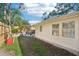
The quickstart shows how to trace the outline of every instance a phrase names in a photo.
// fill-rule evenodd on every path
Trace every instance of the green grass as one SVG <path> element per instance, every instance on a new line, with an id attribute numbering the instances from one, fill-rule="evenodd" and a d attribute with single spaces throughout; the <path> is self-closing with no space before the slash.
<path id="1" fill-rule="evenodd" d="M 45 47 L 39 42 L 33 42 L 32 45 L 32 47 L 37 54 L 43 56 L 41 55 L 46 55 L 48 53 L 48 49 Z"/>
<path id="2" fill-rule="evenodd" d="M 34 39 L 36 38 L 30 37 L 19 37 L 19 41 L 21 45 L 23 55 L 36 55 L 41 56 L 48 55 L 49 51 L 48 48 L 43 45 L 43 43 L 37 40 Z M 29 46 L 28 47 L 28 45 L 29 45 Z"/>
<path id="3" fill-rule="evenodd" d="M 21 51 L 17 37 L 16 39 L 15 37 L 14 44 L 10 46 L 11 45 L 3 44 L 3 47 L 10 51 L 12 51 L 10 50 L 14 51 L 17 56 L 21 56 L 22 55 Z"/>

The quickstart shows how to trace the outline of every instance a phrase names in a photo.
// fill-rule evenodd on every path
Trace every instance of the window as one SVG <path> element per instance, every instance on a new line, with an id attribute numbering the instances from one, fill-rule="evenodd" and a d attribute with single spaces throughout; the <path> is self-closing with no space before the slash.
<path id="1" fill-rule="evenodd" d="M 42 32 L 42 26 L 40 26 L 40 32 Z"/>
<path id="2" fill-rule="evenodd" d="M 65 37 L 71 38 L 75 38 L 75 22 L 73 20 L 72 22 L 64 23 L 62 25 L 62 36 Z"/>
<path id="3" fill-rule="evenodd" d="M 52 35 L 59 36 L 59 24 L 53 24 L 52 27 Z"/>

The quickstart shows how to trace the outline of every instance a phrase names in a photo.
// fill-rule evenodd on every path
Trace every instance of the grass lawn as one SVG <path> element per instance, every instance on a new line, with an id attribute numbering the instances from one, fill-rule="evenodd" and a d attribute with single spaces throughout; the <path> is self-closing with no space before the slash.
<path id="1" fill-rule="evenodd" d="M 34 39 L 36 38 L 30 37 L 21 37 L 21 36 L 17 39 L 19 39 L 19 41 L 22 51 L 23 55 L 28 55 L 26 56 L 33 55 L 39 55 L 40 56 L 47 55 L 49 51 L 48 51 L 47 47 L 45 47 L 42 43 L 37 40 Z"/>
<path id="2" fill-rule="evenodd" d="M 46 55 L 48 53 L 48 49 L 39 42 L 33 42 L 32 44 L 32 48 L 35 52 L 36 53 L 39 55 Z"/>
<path id="3" fill-rule="evenodd" d="M 21 56 L 22 55 L 21 51 L 18 41 L 17 37 L 16 39 L 15 37 L 14 44 L 10 46 L 4 43 L 3 46 L 4 48 L 10 51 L 14 51 L 17 56 Z"/>
<path id="4" fill-rule="evenodd" d="M 26 56 L 71 56 L 75 55 L 65 50 L 50 44 L 45 42 L 33 37 L 29 37 L 25 36 L 27 37 L 23 36 L 19 36 L 21 37 L 18 37 L 20 45 L 22 52 L 23 55 Z"/>

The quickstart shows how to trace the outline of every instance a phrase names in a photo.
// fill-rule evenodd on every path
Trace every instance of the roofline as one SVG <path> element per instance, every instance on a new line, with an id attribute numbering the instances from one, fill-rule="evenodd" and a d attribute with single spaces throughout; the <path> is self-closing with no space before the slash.
<path id="1" fill-rule="evenodd" d="M 39 23 L 32 25 L 33 26 L 39 25 L 46 22 L 51 21 L 49 20 L 56 21 L 54 20 L 58 19 L 62 18 L 64 20 L 66 18 L 69 18 L 74 17 L 79 15 L 79 10 L 78 12 L 74 12 L 70 14 L 60 16 L 54 17 L 52 17 Z M 65 17 L 65 18 L 64 18 L 64 17 Z"/>

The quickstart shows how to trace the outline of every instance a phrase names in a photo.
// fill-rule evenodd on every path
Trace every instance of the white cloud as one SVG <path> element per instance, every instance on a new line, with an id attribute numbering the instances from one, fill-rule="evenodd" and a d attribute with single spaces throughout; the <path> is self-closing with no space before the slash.
<path id="1" fill-rule="evenodd" d="M 27 9 L 28 14 L 30 15 L 39 16 L 39 17 L 42 16 L 42 15 L 45 11 L 44 12 L 43 8 L 38 8 L 40 7 L 36 8 L 31 8 Z"/>
<path id="2" fill-rule="evenodd" d="M 56 4 L 57 3 L 52 4 L 54 3 L 26 3 L 25 6 L 26 6 L 26 10 L 28 14 L 33 16 L 37 16 L 41 17 L 44 12 L 48 12 L 48 13 L 55 9 L 54 7 Z M 32 20 L 28 22 L 32 25 L 33 24 L 39 23 L 41 21 L 39 20 Z"/>
<path id="3" fill-rule="evenodd" d="M 25 3 L 26 7 L 38 7 L 39 5 L 40 4 L 34 3 Z"/>
<path id="4" fill-rule="evenodd" d="M 40 22 L 42 21 L 39 20 L 34 20 L 36 21 L 32 20 L 28 22 L 32 25 Z"/>
<path id="5" fill-rule="evenodd" d="M 57 3 L 51 3 L 48 5 L 52 7 L 56 6 Z"/>
<path id="6" fill-rule="evenodd" d="M 53 4 L 53 3 L 26 3 L 25 5 L 26 5 L 26 8 L 29 15 L 35 15 L 35 16 L 39 16 L 39 17 L 42 16 L 42 15 L 44 12 L 50 12 L 55 9 L 54 7 L 56 5 L 56 3 Z M 43 4 L 41 5 L 41 4 Z M 42 5 L 43 5 L 43 6 Z"/>

